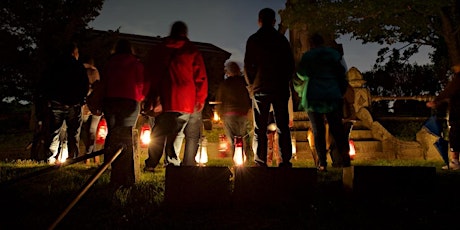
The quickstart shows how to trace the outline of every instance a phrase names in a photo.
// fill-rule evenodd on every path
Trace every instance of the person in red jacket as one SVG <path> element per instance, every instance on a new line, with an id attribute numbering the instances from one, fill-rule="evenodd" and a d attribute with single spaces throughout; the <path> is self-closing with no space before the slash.
<path id="1" fill-rule="evenodd" d="M 104 89 L 104 98 L 103 113 L 108 125 L 108 132 L 104 147 L 105 151 L 104 160 L 109 161 L 120 147 L 124 148 L 119 156 L 112 164 L 111 178 L 110 182 L 116 186 L 131 186 L 135 181 L 133 137 L 132 130 L 137 121 L 140 110 L 140 102 L 145 98 L 144 87 L 144 66 L 134 54 L 131 43 L 127 40 L 122 39 L 117 42 L 114 53 L 109 59 L 104 67 L 101 79 Z"/>
<path id="2" fill-rule="evenodd" d="M 153 171 L 158 164 L 162 156 L 164 149 L 165 155 L 165 165 L 172 164 L 179 166 L 181 162 L 179 158 L 179 150 L 174 150 L 174 142 L 179 132 L 183 131 L 189 121 L 191 114 L 203 110 L 208 91 L 208 86 L 206 70 L 202 55 L 195 45 L 187 38 L 188 29 L 185 23 L 181 21 L 177 21 L 172 25 L 170 35 L 164 38 L 162 42 L 151 49 L 146 61 L 146 76 L 150 82 L 150 88 L 145 103 L 146 107 L 150 107 L 158 96 L 159 97 L 163 112 L 155 118 L 154 124 L 152 128 L 151 139 L 148 150 L 148 157 L 145 162 L 145 171 Z"/>

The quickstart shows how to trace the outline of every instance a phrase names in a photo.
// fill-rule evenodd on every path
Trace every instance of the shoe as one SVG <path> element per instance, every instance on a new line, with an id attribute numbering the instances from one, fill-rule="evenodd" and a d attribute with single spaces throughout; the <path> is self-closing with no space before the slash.
<path id="1" fill-rule="evenodd" d="M 148 166 L 144 167 L 143 171 L 146 172 L 155 172 L 155 167 L 146 167 Z"/>
<path id="2" fill-rule="evenodd" d="M 446 165 L 441 168 L 444 170 L 459 170 L 460 168 L 460 164 L 458 163 L 456 163 L 451 161 L 450 160 L 449 165 Z"/>

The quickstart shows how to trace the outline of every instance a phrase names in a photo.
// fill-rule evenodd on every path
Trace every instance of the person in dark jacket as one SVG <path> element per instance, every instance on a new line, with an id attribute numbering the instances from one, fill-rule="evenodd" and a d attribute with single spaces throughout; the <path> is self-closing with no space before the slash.
<path id="1" fill-rule="evenodd" d="M 255 152 L 255 164 L 258 166 L 267 167 L 267 129 L 270 107 L 272 104 L 278 133 L 280 151 L 283 162 L 279 164 L 279 167 L 292 167 L 291 161 L 292 153 L 291 139 L 289 125 L 288 101 L 290 96 L 290 86 L 295 70 L 295 64 L 293 54 L 289 42 L 286 37 L 277 31 L 274 27 L 276 21 L 274 9 L 265 8 L 259 11 L 259 30 L 248 38 L 246 45 L 244 64 L 245 73 L 247 77 L 251 94 L 253 100 L 254 130 L 253 149 Z"/>
<path id="2" fill-rule="evenodd" d="M 247 118 L 248 112 L 251 107 L 251 103 L 246 83 L 239 66 L 236 62 L 228 62 L 225 67 L 226 78 L 219 86 L 216 96 L 216 101 L 222 102 L 215 107 L 222 118 L 226 135 L 231 146 L 232 157 L 233 157 L 235 144 L 235 137 L 238 136 L 244 138 L 247 134 Z M 246 159 L 249 159 L 248 155 Z"/>
<path id="3" fill-rule="evenodd" d="M 180 166 L 181 162 L 179 158 L 179 150 L 174 148 L 174 143 L 182 143 L 182 140 L 176 140 L 176 138 L 183 138 L 183 135 L 178 137 L 179 133 L 183 132 L 190 118 L 191 114 L 196 114 L 203 110 L 208 92 L 208 84 L 206 70 L 203 58 L 201 53 L 198 49 L 187 37 L 188 29 L 185 23 L 181 21 L 176 21 L 171 28 L 170 36 L 164 38 L 162 43 L 152 48 L 149 53 L 146 62 L 146 75 L 150 82 L 150 89 L 144 104 L 147 107 L 153 107 L 153 105 L 159 97 L 163 112 L 155 118 L 154 124 L 152 128 L 151 139 L 148 150 L 148 157 L 145 161 L 145 171 L 153 171 L 158 164 L 163 154 L 163 149 L 166 155 L 165 158 L 165 165 L 172 164 L 176 166 Z M 184 159 L 193 159 L 194 156 L 184 155 Z M 186 150 L 185 154 L 190 152 Z"/>
<path id="4" fill-rule="evenodd" d="M 104 147 L 104 161 L 106 162 L 111 159 L 118 149 L 124 148 L 119 156 L 112 164 L 110 183 L 114 186 L 130 186 L 134 184 L 136 180 L 134 166 L 135 162 L 132 131 L 137 121 L 140 111 L 140 102 L 145 98 L 144 79 L 144 67 L 139 58 L 135 55 L 130 41 L 122 39 L 116 43 L 115 50 L 105 65 L 101 76 L 101 80 L 103 85 L 104 96 L 103 111 L 108 127 L 108 132 Z"/>
<path id="5" fill-rule="evenodd" d="M 303 54 L 297 70 L 297 75 L 307 84 L 299 91 L 302 98 L 302 106 L 306 111 L 311 122 L 315 146 L 319 162 L 318 171 L 327 171 L 326 143 L 325 124 L 326 120 L 329 125 L 329 129 L 335 141 L 341 160 L 341 165 L 336 165 L 345 167 L 350 166 L 349 147 L 348 139 L 342 122 L 343 114 L 342 110 L 343 100 L 348 84 L 346 79 L 345 68 L 341 62 L 341 54 L 333 48 L 324 46 L 324 39 L 320 34 L 314 33 L 309 37 L 309 41 L 311 49 Z"/>
<path id="6" fill-rule="evenodd" d="M 69 156 L 74 158 L 79 155 L 79 150 L 80 130 L 82 121 L 81 114 L 81 106 L 85 103 L 85 99 L 89 88 L 89 82 L 84 65 L 78 60 L 79 56 L 78 46 L 74 43 L 69 43 L 63 49 L 63 53 L 57 61 L 47 68 L 42 79 L 40 89 L 44 99 L 46 100 L 50 113 L 50 123 L 49 121 L 50 132 L 46 142 L 49 150 L 48 162 L 53 165 L 58 157 L 59 147 L 59 136 L 62 128 L 66 127 L 67 143 Z"/>
<path id="7" fill-rule="evenodd" d="M 449 119 L 449 133 L 450 157 L 451 159 L 448 165 L 442 167 L 442 169 L 460 170 L 459 158 L 460 148 L 460 65 L 456 65 L 451 68 L 454 74 L 451 80 L 440 94 L 436 97 L 434 101 L 427 102 L 427 107 L 434 108 L 438 108 L 448 103 Z"/>

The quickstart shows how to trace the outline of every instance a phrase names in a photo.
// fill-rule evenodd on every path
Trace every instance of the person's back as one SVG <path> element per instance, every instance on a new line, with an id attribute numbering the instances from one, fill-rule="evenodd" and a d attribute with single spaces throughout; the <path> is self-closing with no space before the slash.
<path id="1" fill-rule="evenodd" d="M 219 87 L 218 92 L 216 96 L 216 100 L 223 103 L 217 106 L 219 114 L 233 114 L 246 115 L 251 107 L 249 95 L 246 87 L 245 78 L 241 75 L 229 77 L 223 81 Z"/>
<path id="2" fill-rule="evenodd" d="M 257 32 L 249 37 L 246 45 L 245 64 L 245 70 L 250 82 L 252 83 L 252 89 L 254 93 L 258 92 L 282 95 L 289 95 L 289 83 L 292 78 L 294 71 L 294 62 L 293 57 L 288 40 L 272 26 L 268 25 L 263 25 Z"/>
<path id="3" fill-rule="evenodd" d="M 287 39 L 274 28 L 275 20 L 275 11 L 269 8 L 265 8 L 259 11 L 258 20 L 260 28 L 257 32 L 249 37 L 246 44 L 246 49 L 244 61 L 244 66 L 250 92 L 253 98 L 254 130 L 253 148 L 257 153 L 255 160 L 256 165 L 266 167 L 267 149 L 267 127 L 270 107 L 273 106 L 276 124 L 278 128 L 279 137 L 279 144 L 283 160 L 279 167 L 292 167 L 291 161 L 292 151 L 289 123 L 288 102 L 290 95 L 290 85 L 294 72 L 295 65 L 293 56 L 290 45 Z"/>
<path id="4" fill-rule="evenodd" d="M 208 84 L 206 70 L 201 52 L 197 48 L 187 37 L 188 29 L 185 23 L 181 21 L 177 21 L 171 26 L 171 31 L 169 36 L 163 39 L 162 43 L 152 48 L 149 52 L 146 62 L 146 75 L 150 83 L 150 88 L 145 103 L 146 107 L 151 107 L 154 102 L 159 97 L 163 112 L 155 118 L 155 123 L 152 128 L 152 142 L 149 144 L 148 157 L 145 162 L 145 171 L 153 171 L 157 165 L 164 151 L 167 156 L 165 158 L 165 164 L 172 164 L 179 166 L 181 162 L 179 158 L 179 149 L 174 143 L 181 145 L 183 137 L 183 132 L 193 113 L 194 124 L 201 124 L 201 112 L 204 106 L 208 91 Z M 194 159 L 188 154 L 184 154 L 184 159 Z M 194 127 L 198 129 L 198 134 L 200 127 Z M 192 164 L 191 161 L 186 164 Z"/>
<path id="5" fill-rule="evenodd" d="M 59 135 L 66 127 L 66 136 L 69 156 L 76 158 L 79 154 L 79 139 L 81 123 L 81 107 L 84 103 L 89 87 L 89 82 L 84 65 L 78 60 L 79 56 L 78 48 L 76 43 L 70 43 L 65 45 L 59 58 L 56 62 L 52 63 L 45 72 L 42 80 L 39 86 L 43 97 L 46 102 L 49 115 L 48 120 L 50 132 L 46 134 L 46 143 L 45 145 L 48 150 L 48 162 L 52 164 L 58 159 L 65 159 L 59 156 L 62 151 L 61 146 L 65 145 L 60 142 Z"/>
<path id="6" fill-rule="evenodd" d="M 65 105 L 72 105 L 83 104 L 88 88 L 88 79 L 86 74 L 86 70 L 83 64 L 74 57 L 66 53 L 54 63 L 48 67 L 48 69 L 44 75 L 44 79 L 42 83 L 42 91 L 45 97 L 49 100 L 58 102 Z"/>

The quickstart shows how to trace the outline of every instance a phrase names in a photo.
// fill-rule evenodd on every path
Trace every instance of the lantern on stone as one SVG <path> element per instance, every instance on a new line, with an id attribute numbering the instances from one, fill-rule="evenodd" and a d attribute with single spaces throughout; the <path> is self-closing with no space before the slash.
<path id="1" fill-rule="evenodd" d="M 142 127 L 141 126 L 140 139 L 141 147 L 145 148 L 148 147 L 148 146 L 150 142 L 151 129 L 149 124 L 148 123 L 144 123 Z"/>
<path id="2" fill-rule="evenodd" d="M 243 146 L 243 138 L 240 136 L 235 136 L 234 139 L 234 152 L 233 159 L 235 166 L 242 166 L 246 160 L 246 157 L 244 153 Z"/>
<path id="3" fill-rule="evenodd" d="M 207 140 L 205 136 L 202 136 L 202 138 L 200 140 L 198 149 L 197 153 L 195 157 L 195 160 L 199 167 L 200 166 L 205 166 L 205 165 L 208 161 L 207 144 Z"/>
<path id="4" fill-rule="evenodd" d="M 108 133 L 107 123 L 105 119 L 106 118 L 102 118 L 99 123 L 97 128 L 96 137 L 96 144 L 104 144 L 106 137 Z"/>

